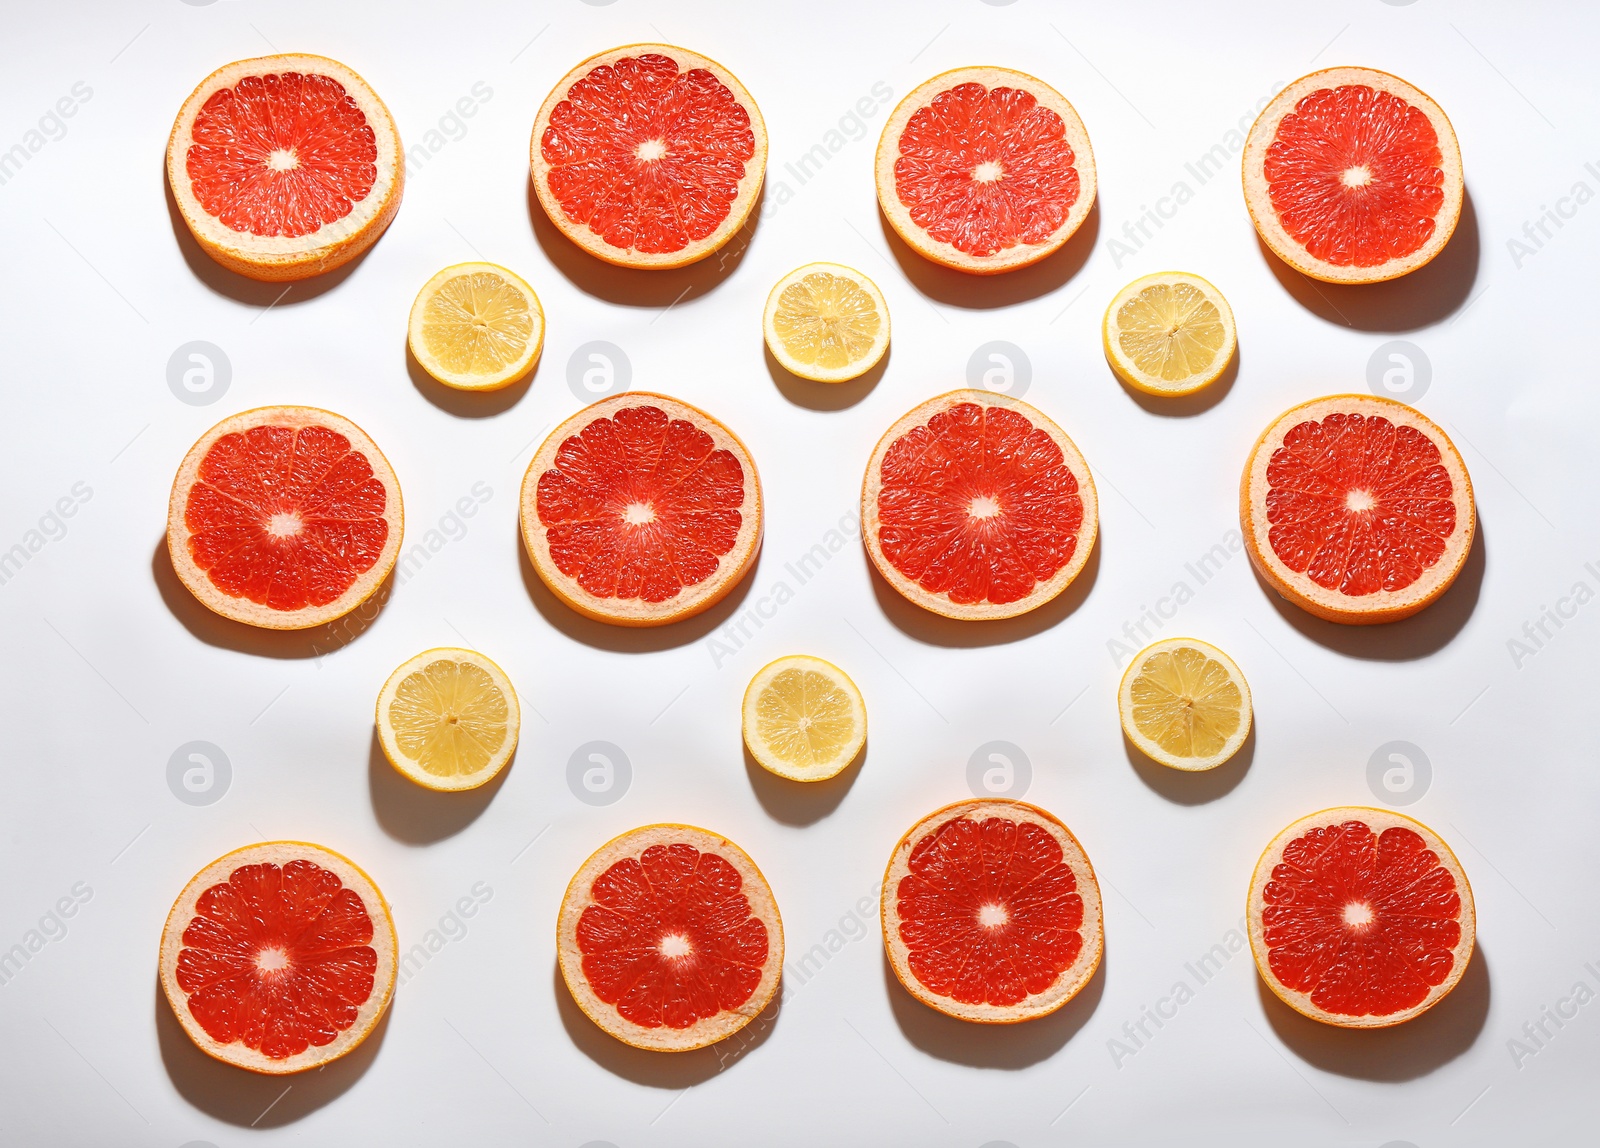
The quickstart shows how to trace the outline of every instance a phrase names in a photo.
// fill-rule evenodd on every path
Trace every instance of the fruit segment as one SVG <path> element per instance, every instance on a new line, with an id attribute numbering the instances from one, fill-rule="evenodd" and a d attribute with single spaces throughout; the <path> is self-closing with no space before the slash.
<path id="1" fill-rule="evenodd" d="M 866 739 L 866 707 L 853 681 L 839 668 L 819 658 L 797 655 L 778 659 L 758 672 L 748 685 L 743 704 L 742 725 L 745 744 L 759 764 L 770 772 L 796 781 L 820 781 L 837 775 L 857 756 Z"/>
<path id="2" fill-rule="evenodd" d="M 797 269 L 778 282 L 770 293 L 764 316 L 764 333 L 769 350 L 785 369 L 801 377 L 824 382 L 838 382 L 857 377 L 874 367 L 888 348 L 889 318 L 886 302 L 875 284 L 859 272 L 839 264 L 813 263 Z"/>
<path id="3" fill-rule="evenodd" d="M 424 652 L 405 662 L 391 675 L 378 697 L 376 723 L 381 745 L 390 762 L 404 775 L 427 788 L 451 791 L 475 788 L 490 781 L 509 761 L 517 742 L 520 718 L 515 688 L 500 667 L 483 655 L 471 650 L 443 648 Z"/>
<path id="4" fill-rule="evenodd" d="M 1195 639 L 1174 637 L 1154 644 L 1133 657 L 1119 687 L 1119 710 L 1125 734 L 1134 745 L 1153 760 L 1169 767 L 1192 771 L 1215 768 L 1230 759 L 1244 743 L 1252 720 L 1250 691 L 1238 666 L 1220 649 Z"/>
<path id="5" fill-rule="evenodd" d="M 1103 325 L 1103 343 L 1108 360 L 1118 376 L 1133 387 L 1151 394 L 1171 396 L 1189 394 L 1214 382 L 1228 366 L 1237 344 L 1232 310 L 1218 290 L 1201 277 L 1172 271 L 1143 277 L 1119 291 L 1108 307 Z"/>
<path id="6" fill-rule="evenodd" d="M 491 390 L 507 386 L 526 375 L 538 358 L 545 333 L 542 306 L 529 285 L 504 267 L 489 263 L 470 263 L 448 267 L 434 276 L 419 292 L 409 317 L 408 342 L 413 356 L 437 381 L 462 390 Z"/>

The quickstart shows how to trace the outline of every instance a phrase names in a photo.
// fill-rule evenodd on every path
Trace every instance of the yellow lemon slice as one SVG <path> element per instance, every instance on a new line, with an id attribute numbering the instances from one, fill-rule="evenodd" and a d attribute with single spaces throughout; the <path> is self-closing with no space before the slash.
<path id="1" fill-rule="evenodd" d="M 412 781 L 431 789 L 449 791 L 477 788 L 492 779 L 509 761 L 517 742 L 521 717 L 515 691 L 507 675 L 493 661 L 476 652 L 452 647 L 425 651 L 401 665 L 388 679 L 378 697 L 376 719 L 381 746 L 392 765 Z"/>
<path id="2" fill-rule="evenodd" d="M 813 381 L 840 382 L 856 378 L 876 366 L 888 347 L 890 329 L 887 303 L 876 285 L 862 273 L 846 266 L 829 263 L 812 263 L 796 269 L 780 280 L 769 295 L 764 315 L 764 335 L 772 355 L 788 372 Z"/>
<path id="3" fill-rule="evenodd" d="M 1236 351 L 1237 339 L 1233 315 L 1227 301 L 1213 285 L 1198 276 L 1179 272 L 1165 272 L 1140 278 L 1122 289 L 1112 300 L 1103 323 L 1103 343 L 1107 359 L 1119 377 L 1134 388 L 1154 395 L 1177 396 L 1192 393 L 1212 383 L 1224 372 Z"/>
<path id="4" fill-rule="evenodd" d="M 744 742 L 760 766 L 781 777 L 798 781 L 820 781 L 837 775 L 856 757 L 866 739 L 866 712 L 862 695 L 850 678 L 838 667 L 815 657 L 797 655 L 778 659 L 760 670 L 749 683 L 743 702 L 742 723 Z"/>
<path id="5" fill-rule="evenodd" d="M 1119 691 L 1119 711 L 1124 733 L 1139 750 L 1160 764 L 1187 771 L 1207 770 L 1223 764 L 1239 750 L 1249 733 L 1252 717 L 1251 695 L 1244 676 L 1232 659 L 1211 644 L 1189 638 L 1172 638 L 1155 643 L 1137 654 L 1124 674 Z"/>
<path id="6" fill-rule="evenodd" d="M 449 387 L 465 390 L 493 390 L 507 386 L 525 376 L 540 356 L 544 333 L 544 317 L 541 304 L 529 284 L 505 268 L 491 263 L 463 263 L 444 269 L 427 282 L 417 296 L 410 314 L 408 340 L 412 354 L 430 376 Z"/>

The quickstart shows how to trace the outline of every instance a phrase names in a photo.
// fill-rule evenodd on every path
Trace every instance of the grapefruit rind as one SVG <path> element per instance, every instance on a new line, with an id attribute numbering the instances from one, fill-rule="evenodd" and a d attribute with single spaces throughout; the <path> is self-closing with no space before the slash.
<path id="1" fill-rule="evenodd" d="M 381 747 L 390 764 L 404 777 L 426 788 L 443 792 L 456 792 L 474 789 L 485 785 L 501 772 L 515 754 L 520 732 L 520 706 L 514 685 L 501 667 L 481 653 L 463 648 L 443 647 L 427 650 L 406 661 L 393 672 L 382 687 L 376 703 L 375 723 Z M 405 755 L 398 744 L 392 724 L 386 717 L 401 684 L 412 674 L 435 661 L 441 660 L 471 664 L 487 673 L 504 697 L 507 705 L 506 740 L 481 769 L 471 774 L 452 777 L 441 777 L 422 768 Z"/>
<path id="2" fill-rule="evenodd" d="M 772 355 L 786 371 L 798 377 L 817 382 L 838 383 L 855 379 L 873 369 L 882 359 L 890 343 L 890 318 L 887 303 L 881 291 L 870 278 L 854 268 L 830 262 L 815 262 L 796 268 L 777 282 L 769 294 L 763 314 L 763 330 L 766 344 Z M 849 280 L 872 298 L 880 321 L 879 330 L 870 348 L 859 358 L 839 368 L 831 369 L 803 362 L 788 352 L 774 325 L 783 291 L 790 285 L 818 272 Z"/>
<path id="3" fill-rule="evenodd" d="M 1396 279 L 1427 264 L 1447 245 L 1458 223 L 1464 200 L 1463 169 L 1459 143 L 1449 119 L 1437 103 L 1419 89 L 1397 76 L 1371 68 L 1342 66 L 1316 71 L 1288 85 L 1263 109 L 1249 131 L 1242 159 L 1244 196 L 1249 213 L 1262 242 L 1283 262 L 1313 279 L 1336 284 L 1376 283 Z M 1276 138 L 1279 124 L 1307 94 L 1346 85 L 1359 85 L 1390 93 L 1425 113 L 1436 132 L 1441 158 L 1443 199 L 1430 240 L 1408 255 L 1374 267 L 1344 266 L 1321 260 L 1288 234 L 1273 206 L 1265 171 L 1266 153 Z"/>
<path id="4" fill-rule="evenodd" d="M 418 292 L 408 319 L 408 345 L 412 355 L 429 376 L 445 386 L 464 391 L 491 391 L 503 389 L 527 376 L 539 361 L 545 336 L 545 320 L 541 301 L 528 283 L 505 267 L 487 262 L 469 262 L 446 267 L 428 280 Z M 429 352 L 424 332 L 427 302 L 448 282 L 458 277 L 480 273 L 495 275 L 524 296 L 533 325 L 531 335 L 521 356 L 494 375 L 478 375 L 452 371 Z"/>
<path id="5" fill-rule="evenodd" d="M 1158 641 L 1140 651 L 1129 664 L 1119 685 L 1118 698 L 1119 715 L 1124 735 L 1141 753 L 1161 765 L 1188 772 L 1202 772 L 1221 766 L 1237 753 L 1248 737 L 1253 723 L 1253 703 L 1248 684 L 1238 665 L 1224 651 L 1199 639 L 1179 637 Z M 1132 689 L 1139 672 L 1151 656 L 1179 648 L 1192 648 L 1223 667 L 1242 695 L 1240 726 L 1218 752 L 1207 757 L 1184 757 L 1171 753 L 1139 730 L 1132 717 L 1134 705 Z"/>
<path id="6" fill-rule="evenodd" d="M 757 104 L 737 77 L 716 61 L 687 49 L 661 43 L 637 43 L 617 47 L 592 56 L 575 66 L 553 87 L 536 116 L 530 144 L 531 178 L 539 201 L 550 221 L 570 240 L 594 256 L 617 266 L 652 269 L 669 269 L 693 263 L 716 252 L 744 226 L 760 196 L 767 161 L 768 141 L 764 122 Z M 755 146 L 725 220 L 711 234 L 675 252 L 649 253 L 619 248 L 605 241 L 586 224 L 572 222 L 548 187 L 548 173 L 552 166 L 543 158 L 541 142 L 554 108 L 568 97 L 569 88 L 596 68 L 646 53 L 667 56 L 676 62 L 681 73 L 698 67 L 708 71 L 729 90 L 748 114 Z"/>
<path id="7" fill-rule="evenodd" d="M 886 954 L 898 981 L 913 997 L 935 1010 L 958 1019 L 987 1024 L 1010 1024 L 1046 1016 L 1064 1006 L 1086 986 L 1100 965 L 1104 949 L 1103 907 L 1095 871 L 1079 841 L 1059 819 L 1035 805 L 1006 799 L 975 799 L 949 804 L 921 818 L 896 844 L 885 872 L 881 895 L 881 921 Z M 899 934 L 898 891 L 901 879 L 909 874 L 909 858 L 919 842 L 951 821 L 963 818 L 978 820 L 990 817 L 1030 822 L 1046 830 L 1060 845 L 1083 902 L 1082 947 L 1074 963 L 1047 989 L 1011 1006 L 965 1003 L 935 993 L 923 986 L 909 967 L 910 950 Z"/>
<path id="8" fill-rule="evenodd" d="M 233 272 L 261 281 L 298 281 L 333 270 L 358 257 L 378 240 L 398 211 L 404 182 L 403 150 L 397 128 L 388 108 L 360 75 L 337 61 L 319 55 L 290 53 L 241 60 L 223 66 L 202 81 L 181 107 L 169 137 L 166 162 L 169 185 L 185 223 L 207 256 Z M 261 236 L 234 230 L 207 212 L 194 194 L 186 166 L 195 117 L 207 100 L 220 89 L 230 88 L 246 77 L 289 72 L 323 74 L 338 81 L 363 113 L 375 136 L 377 177 L 369 194 L 353 205 L 349 214 L 301 237 Z"/>
<path id="9" fill-rule="evenodd" d="M 1252 874 L 1247 901 L 1247 918 L 1252 955 L 1263 982 L 1282 1002 L 1308 1018 L 1342 1028 L 1375 1029 L 1395 1026 L 1425 1013 L 1454 988 L 1464 975 L 1475 946 L 1475 903 L 1468 878 L 1453 851 L 1431 828 L 1413 818 L 1375 807 L 1351 806 L 1326 809 L 1299 819 L 1280 832 L 1263 851 Z M 1426 998 L 1416 1006 L 1394 1014 L 1355 1016 L 1330 1013 L 1311 1003 L 1310 995 L 1284 986 L 1271 971 L 1264 924 L 1265 890 L 1286 846 L 1312 829 L 1336 825 L 1353 820 L 1366 823 L 1376 835 L 1391 827 L 1407 828 L 1419 834 L 1454 880 L 1461 905 L 1458 921 L 1462 935 L 1453 953 L 1452 969 L 1443 982 L 1431 988 Z"/>
<path id="10" fill-rule="evenodd" d="M 973 274 L 996 274 L 1024 267 L 1043 259 L 1062 247 L 1083 224 L 1093 207 L 1097 191 L 1096 167 L 1087 130 L 1073 106 L 1049 84 L 1027 73 L 995 66 L 969 66 L 946 71 L 919 85 L 898 103 L 881 133 L 875 156 L 875 180 L 880 208 L 898 236 L 919 255 L 944 266 Z M 894 171 L 901 137 L 912 116 L 941 93 L 962 83 L 977 83 L 986 88 L 1007 87 L 1029 92 L 1039 104 L 1058 114 L 1064 126 L 1064 137 L 1074 154 L 1074 166 L 1079 176 L 1079 195 L 1062 223 L 1046 241 L 1035 244 L 1017 244 L 988 256 L 974 256 L 934 237 L 915 221 L 897 193 Z"/>
<path id="11" fill-rule="evenodd" d="M 572 877 L 561 902 L 556 929 L 558 966 L 576 1005 L 602 1030 L 631 1047 L 655 1051 L 683 1052 L 705 1047 L 732 1036 L 756 1018 L 769 1004 L 778 990 L 784 958 L 784 933 L 777 903 L 763 874 L 744 850 L 726 838 L 698 827 L 674 822 L 642 826 L 613 838 L 589 857 Z M 589 895 L 595 880 L 622 859 L 637 857 L 653 845 L 689 844 L 702 853 L 714 853 L 736 868 L 741 878 L 741 892 L 750 905 L 751 916 L 763 922 L 767 932 L 768 954 L 757 986 L 743 1006 L 697 1021 L 686 1029 L 649 1028 L 628 1020 L 589 987 L 577 938 L 578 923 L 586 907 L 595 903 Z"/>
<path id="12" fill-rule="evenodd" d="M 220 857 L 191 878 L 172 907 L 164 925 L 159 954 L 159 977 L 164 994 L 183 1030 L 202 1052 L 216 1060 L 264 1075 L 286 1075 L 318 1068 L 351 1052 L 371 1034 L 390 1003 L 396 983 L 398 944 L 390 907 L 373 881 L 360 867 L 342 855 L 318 845 L 297 841 L 273 841 L 242 847 Z M 273 1059 L 238 1042 L 223 1044 L 212 1038 L 191 1016 L 187 1006 L 188 996 L 178 984 L 177 970 L 185 929 L 195 916 L 198 899 L 210 887 L 227 882 L 232 872 L 243 865 L 269 863 L 281 866 L 297 859 L 310 861 L 333 874 L 360 897 L 371 918 L 374 936 L 370 944 L 377 956 L 373 992 L 361 1006 L 355 1022 L 326 1046 L 313 1046 L 289 1058 Z"/>
<path id="13" fill-rule="evenodd" d="M 404 519 L 400 488 L 392 467 L 370 436 L 348 419 L 323 409 L 304 406 L 271 406 L 243 411 L 217 423 L 196 442 L 182 461 L 172 486 L 167 527 L 168 554 L 179 579 L 201 603 L 222 617 L 261 628 L 280 630 L 308 629 L 336 620 L 354 610 L 380 588 L 394 568 L 402 543 Z M 222 592 L 189 554 L 190 532 L 185 520 L 188 493 L 195 483 L 204 458 L 216 441 L 225 435 L 261 426 L 323 426 L 340 433 L 367 459 L 375 477 L 385 486 L 386 500 L 384 515 L 389 531 L 377 563 L 357 578 L 337 600 L 322 606 L 309 606 L 291 611 L 279 610 Z"/>
<path id="14" fill-rule="evenodd" d="M 775 660 L 762 668 L 751 680 L 744 695 L 741 711 L 744 744 L 759 765 L 774 775 L 798 782 L 818 782 L 837 776 L 855 759 L 865 744 L 867 733 L 867 715 L 864 700 L 853 680 L 840 668 L 822 659 L 805 655 L 789 655 Z M 758 702 L 762 692 L 780 672 L 792 669 L 810 671 L 828 678 L 849 697 L 855 726 L 851 740 L 825 768 L 812 770 L 797 767 L 777 756 L 754 733 L 758 728 Z"/>
<path id="15" fill-rule="evenodd" d="M 881 436 L 869 460 L 863 482 L 862 501 L 862 538 L 873 565 L 884 579 L 907 600 L 931 612 L 957 620 L 998 620 L 1018 616 L 1043 606 L 1061 594 L 1081 574 L 1095 547 L 1098 529 L 1098 507 L 1096 491 L 1089 466 L 1066 433 L 1038 409 L 1021 400 L 985 390 L 963 388 L 926 401 L 904 415 Z M 981 602 L 967 605 L 952 602 L 947 594 L 927 591 L 915 581 L 900 573 L 884 554 L 878 536 L 881 525 L 878 504 L 883 459 L 892 445 L 914 427 L 924 425 L 943 410 L 969 402 L 986 407 L 1001 407 L 1018 412 L 1053 439 L 1077 482 L 1082 509 L 1082 523 L 1072 558 L 1050 578 L 1022 599 L 1008 603 Z"/>
<path id="16" fill-rule="evenodd" d="M 1345 393 L 1311 400 L 1285 411 L 1260 435 L 1247 460 L 1241 483 L 1240 504 L 1242 532 L 1251 561 L 1262 578 L 1284 598 L 1316 617 L 1342 624 L 1365 625 L 1399 621 L 1428 607 L 1448 590 L 1460 572 L 1471 549 L 1477 521 L 1472 486 L 1463 459 L 1444 431 L 1414 408 L 1389 398 Z M 1332 413 L 1353 413 L 1384 418 L 1397 426 L 1407 425 L 1418 429 L 1436 445 L 1452 482 L 1457 526 L 1440 558 L 1409 586 L 1397 591 L 1381 590 L 1357 597 L 1322 588 L 1307 575 L 1291 570 L 1275 554 L 1270 543 L 1266 499 L 1268 491 L 1267 467 L 1288 431 L 1305 421 L 1319 421 Z"/>
<path id="17" fill-rule="evenodd" d="M 1207 280 L 1191 273 L 1168 271 L 1144 276 L 1128 284 L 1114 296 L 1107 308 L 1102 325 L 1102 344 L 1107 361 L 1119 379 L 1139 391 L 1160 397 L 1179 397 L 1199 391 L 1217 380 L 1227 370 L 1237 350 L 1236 325 L 1231 307 L 1218 289 Z M 1129 301 L 1150 286 L 1184 284 L 1198 288 L 1219 311 L 1225 335 L 1225 343 L 1208 369 L 1175 383 L 1158 378 L 1141 370 L 1121 348 L 1116 318 L 1119 311 Z"/>
<path id="18" fill-rule="evenodd" d="M 736 586 L 753 564 L 763 536 L 764 516 L 760 481 L 753 459 L 742 441 L 719 420 L 690 404 L 653 392 L 629 391 L 587 406 L 552 431 L 532 459 L 524 477 L 520 497 L 522 538 L 532 565 L 548 589 L 568 607 L 593 620 L 629 627 L 658 626 L 682 620 L 712 607 Z M 550 469 L 562 444 L 596 420 L 607 418 L 626 407 L 657 406 L 671 419 L 685 419 L 712 437 L 716 449 L 730 450 L 745 471 L 745 500 L 740 509 L 741 525 L 733 547 L 720 558 L 717 572 L 660 603 L 649 603 L 640 599 L 603 599 L 589 593 L 572 577 L 563 573 L 555 563 L 537 507 L 537 489 L 540 476 Z"/>

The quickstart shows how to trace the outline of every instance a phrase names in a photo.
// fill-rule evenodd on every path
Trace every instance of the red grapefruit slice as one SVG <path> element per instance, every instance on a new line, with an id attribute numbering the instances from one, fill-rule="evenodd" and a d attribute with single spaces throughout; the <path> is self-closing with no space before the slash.
<path id="1" fill-rule="evenodd" d="M 694 52 L 664 44 L 634 44 L 603 52 L 582 62 L 558 82 L 537 114 L 531 141 L 531 175 L 539 201 L 555 226 L 580 247 L 608 262 L 628 267 L 671 268 L 694 262 L 716 251 L 743 226 L 759 195 L 767 156 L 767 136 L 759 109 L 740 81 L 718 63 Z"/>
<path id="2" fill-rule="evenodd" d="M 958 390 L 925 402 L 900 419 L 881 438 L 870 458 L 863 486 L 863 537 L 874 566 L 897 591 L 926 610 L 962 620 L 1001 619 L 1031 611 L 1058 596 L 1085 567 L 1097 534 L 1097 500 L 1088 465 L 1063 431 L 1037 409 L 1019 400 L 981 390 Z"/>
<path id="3" fill-rule="evenodd" d="M 379 588 L 396 563 L 403 531 L 403 513 L 398 479 L 376 444 L 355 424 L 337 414 L 311 407 L 279 406 L 249 410 L 223 420 L 204 434 L 182 461 L 171 491 L 167 535 L 169 554 L 178 577 L 203 604 L 223 617 L 270 629 L 304 629 L 335 620 L 357 607 Z"/>
<path id="4" fill-rule="evenodd" d="M 1246 464 L 1241 489 L 1241 520 L 1248 551 L 1257 570 L 1281 595 L 1316 616 L 1340 623 L 1371 624 L 1403 619 L 1425 608 L 1448 589 L 1466 561 L 1476 525 L 1471 483 L 1462 458 L 1441 428 L 1412 408 L 1390 399 L 1340 394 L 1304 403 L 1281 415 L 1259 438 Z"/>
<path id="5" fill-rule="evenodd" d="M 1460 149 L 1450 121 L 1432 99 L 1402 79 L 1372 68 L 1340 67 L 1315 72 L 1289 85 L 1263 110 L 1250 131 L 1242 161 L 1245 201 L 1261 239 L 1279 258 L 1307 276 L 1334 283 L 1371 283 L 1392 279 L 1418 269 L 1433 259 L 1451 238 L 1461 212 L 1464 190 Z"/>
<path id="6" fill-rule="evenodd" d="M 167 176 L 181 214 L 204 251 L 224 267 L 257 280 L 298 280 L 337 268 L 361 254 L 381 236 L 399 208 L 404 175 L 400 138 L 388 109 L 361 76 L 333 59 L 307 54 L 283 54 L 234 62 L 216 71 L 199 85 L 180 109 L 167 145 Z"/>
<path id="7" fill-rule="evenodd" d="M 887 954 L 900 983 L 918 1000 L 950 1016 L 982 1023 L 1013 1023 L 1049 1014 L 1071 1000 L 1093 976 L 1103 953 L 1102 905 L 1094 871 L 1078 840 L 1056 817 L 1032 805 L 999 799 L 979 799 L 946 806 L 923 818 L 896 844 L 882 886 L 882 921 Z"/>
<path id="8" fill-rule="evenodd" d="M 574 610 L 597 620 L 628 626 L 654 626 L 681 620 L 711 607 L 729 592 L 752 566 L 763 532 L 761 491 L 755 465 L 743 443 L 718 420 L 687 403 L 649 392 L 628 392 L 591 405 L 555 428 L 533 458 L 522 483 L 521 520 L 524 543 L 535 569 L 552 592 Z"/>
<path id="9" fill-rule="evenodd" d="M 1280 999 L 1307 1017 L 1340 1027 L 1369 1028 L 1392 1026 L 1419 1016 L 1450 992 L 1463 976 L 1475 942 L 1475 910 L 1470 885 L 1454 853 L 1430 828 L 1406 816 L 1373 808 L 1345 807 L 1324 810 L 1296 821 L 1277 836 L 1262 854 L 1250 883 L 1248 914 L 1252 951 L 1262 979 Z"/>
<path id="10" fill-rule="evenodd" d="M 387 904 L 371 879 L 348 859 L 322 847 L 302 842 L 282 841 L 252 845 L 232 852 L 205 867 L 188 883 L 169 914 L 160 945 L 160 982 L 182 1028 L 204 1053 L 226 1063 L 264 1074 L 289 1074 L 320 1067 L 352 1051 L 371 1033 L 390 1001 L 395 983 L 397 942 Z"/>
<path id="11" fill-rule="evenodd" d="M 782 922 L 770 888 L 758 868 L 739 847 L 719 835 L 687 825 L 659 824 L 635 829 L 608 842 L 579 868 L 563 898 L 557 924 L 558 963 L 570 993 L 583 1012 L 607 1033 L 635 1047 L 661 1051 L 688 1051 L 722 1040 L 743 1028 L 767 1006 L 778 988 L 784 953 Z"/>
<path id="12" fill-rule="evenodd" d="M 876 154 L 875 179 L 881 209 L 898 235 L 923 257 L 962 271 L 987 275 L 1032 264 L 1060 248 L 1085 221 L 1096 195 L 1096 172 L 1087 132 L 1075 109 L 1053 87 L 1030 75 L 1001 67 L 964 67 L 935 76 L 905 96 L 885 125 Z"/>

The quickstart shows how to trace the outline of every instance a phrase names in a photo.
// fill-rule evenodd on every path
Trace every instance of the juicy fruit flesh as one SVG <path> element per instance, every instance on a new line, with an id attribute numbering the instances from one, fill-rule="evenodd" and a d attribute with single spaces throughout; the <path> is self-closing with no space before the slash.
<path id="1" fill-rule="evenodd" d="M 1117 339 L 1122 350 L 1145 375 L 1175 383 L 1204 373 L 1212 366 L 1226 341 L 1226 329 L 1219 309 L 1198 287 L 1185 283 L 1151 285 L 1123 304 L 1116 314 Z"/>
<path id="2" fill-rule="evenodd" d="M 1304 574 L 1322 588 L 1351 596 L 1406 589 L 1441 558 L 1457 524 L 1453 482 L 1437 445 L 1416 427 L 1394 424 L 1384 417 L 1335 412 L 1318 421 L 1308 419 L 1289 430 L 1267 466 L 1269 542 L 1274 553 L 1290 570 Z"/>
<path id="3" fill-rule="evenodd" d="M 756 705 L 756 731 L 765 748 L 781 761 L 800 770 L 833 764 L 855 735 L 853 700 L 843 687 L 826 675 L 809 669 L 790 668 L 778 672 L 759 694 Z"/>
<path id="4" fill-rule="evenodd" d="M 176 975 L 192 1016 L 211 1038 L 223 1044 L 238 1042 L 272 1059 L 284 1059 L 329 1044 L 356 1022 L 360 1008 L 372 995 L 377 964 L 372 917 L 360 897 L 332 873 L 305 859 L 279 866 L 270 863 L 239 866 L 223 882 L 204 891 L 183 934 Z"/>
<path id="5" fill-rule="evenodd" d="M 487 671 L 473 663 L 439 659 L 410 674 L 399 684 L 388 714 L 400 750 L 425 772 L 441 777 L 472 775 L 485 767 L 504 745 L 508 732 L 508 701 Z"/>
<path id="6" fill-rule="evenodd" d="M 248 76 L 212 94 L 196 114 L 185 162 L 194 195 L 206 211 L 234 230 L 260 236 L 300 237 L 347 216 L 371 192 L 377 177 L 377 138 L 360 108 L 338 81 L 326 75 L 291 73 Z"/>
<path id="7" fill-rule="evenodd" d="M 335 602 L 379 560 L 388 536 L 387 493 L 364 454 L 352 448 L 349 439 L 326 426 L 260 426 L 220 436 L 205 455 L 187 498 L 184 519 L 191 536 L 188 543 L 191 557 L 220 591 L 276 610 L 289 611 Z"/>
<path id="8" fill-rule="evenodd" d="M 472 272 L 448 280 L 425 302 L 421 335 L 430 354 L 450 372 L 465 375 L 494 375 L 523 357 L 533 333 L 533 318 L 525 295 L 498 275 L 486 272 Z"/>
<path id="9" fill-rule="evenodd" d="M 825 272 L 813 272 L 786 287 L 780 295 L 773 324 L 786 352 L 796 360 L 823 369 L 840 369 L 859 361 L 872 349 L 883 323 L 872 296 L 851 279 Z"/>
<path id="10" fill-rule="evenodd" d="M 997 817 L 983 819 L 955 818 L 923 838 L 911 851 L 909 871 L 896 888 L 899 934 L 909 951 L 908 964 L 915 978 L 931 992 L 970 1005 L 1011 1006 L 1050 988 L 1077 959 L 1083 948 L 1084 902 L 1059 842 L 1040 825 Z"/>
<path id="11" fill-rule="evenodd" d="M 1133 722 L 1138 731 L 1168 752 L 1181 757 L 1206 758 L 1221 752 L 1231 737 L 1238 731 L 1242 720 L 1243 695 L 1225 667 L 1191 646 L 1156 652 L 1145 661 L 1131 684 Z"/>
<path id="12" fill-rule="evenodd" d="M 595 597 L 662 602 L 713 575 L 739 536 L 747 478 L 738 458 L 689 421 L 669 418 L 659 407 L 644 405 L 620 409 L 608 418 L 596 419 L 562 443 L 550 468 L 538 477 L 536 507 L 556 567 Z"/>
<path id="13" fill-rule="evenodd" d="M 665 55 L 649 53 L 599 66 L 573 84 L 552 111 L 540 144 L 542 158 L 549 164 L 548 187 L 570 221 L 586 225 L 610 246 L 650 254 L 671 254 L 713 234 L 727 218 L 756 147 L 750 116 L 728 87 L 703 67 L 680 72 L 677 63 Z"/>
<path id="14" fill-rule="evenodd" d="M 738 870 L 724 858 L 683 843 L 650 846 L 637 857 L 620 860 L 595 879 L 589 893 L 594 902 L 579 917 L 576 935 L 584 975 L 600 1000 L 614 1007 L 623 1018 L 644 1027 L 682 1029 L 745 1005 L 759 984 L 769 951 L 767 927 L 751 913 Z"/>
<path id="15" fill-rule="evenodd" d="M 1418 833 L 1405 827 L 1391 827 L 1376 835 L 1364 822 L 1354 820 L 1315 829 L 1287 844 L 1265 890 L 1264 924 L 1269 966 L 1274 976 L 1289 989 L 1308 994 L 1316 1008 L 1339 1016 L 1386 1016 L 1415 1007 L 1450 974 L 1461 935 L 1461 900 L 1454 878 Z"/>
<path id="16" fill-rule="evenodd" d="M 930 592 L 946 594 L 955 604 L 1008 603 L 1022 599 L 1068 564 L 1076 549 L 1084 511 L 1078 483 L 1055 440 L 1018 411 L 963 402 L 939 413 L 893 442 L 883 456 L 878 504 L 880 522 L 879 543 L 885 557 L 898 572 Z"/>
<path id="17" fill-rule="evenodd" d="M 987 256 L 1021 244 L 1039 244 L 1048 241 L 1065 222 L 1080 193 L 1080 179 L 1062 118 L 1026 91 L 967 82 L 943 91 L 910 116 L 899 141 L 899 154 L 894 163 L 895 191 L 915 222 L 938 241 L 948 243 L 969 256 Z"/>
<path id="18" fill-rule="evenodd" d="M 1337 266 L 1375 267 L 1418 251 L 1432 237 L 1443 201 L 1442 157 L 1437 133 L 1425 112 L 1395 95 L 1359 84 L 1308 93 L 1280 123 L 1265 158 L 1265 173 L 1273 206 L 1286 232 L 1317 258 Z"/>

